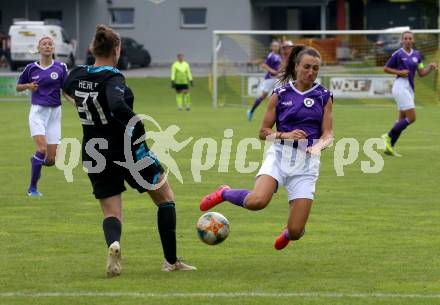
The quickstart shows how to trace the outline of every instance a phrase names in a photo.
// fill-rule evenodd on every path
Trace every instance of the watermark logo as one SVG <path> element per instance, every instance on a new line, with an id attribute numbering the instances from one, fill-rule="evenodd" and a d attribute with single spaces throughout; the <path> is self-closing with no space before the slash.
<path id="1" fill-rule="evenodd" d="M 156 125 L 160 133 L 162 130 L 160 126 L 152 117 L 142 114 L 135 116 L 127 123 L 124 135 L 124 151 L 125 161 L 113 161 L 114 163 L 127 169 L 138 184 L 149 190 L 154 190 L 160 188 L 165 182 L 168 174 L 168 170 L 166 171 L 165 176 L 162 180 L 149 182 L 145 178 L 141 173 L 143 170 L 159 162 L 154 154 L 146 148 L 145 140 L 145 134 L 138 139 L 133 139 L 134 135 L 134 131 L 137 123 L 143 120 L 147 120 Z M 135 149 L 135 153 L 133 155 L 133 149 Z"/>
<path id="2" fill-rule="evenodd" d="M 158 189 L 167 179 L 162 179 L 159 183 L 151 184 L 144 179 L 140 173 L 144 169 L 153 164 L 159 160 L 165 164 L 166 168 L 165 178 L 170 170 L 181 184 L 183 179 L 177 163 L 170 154 L 170 150 L 178 152 L 184 148 L 192 139 L 192 137 L 180 143 L 174 137 L 180 129 L 177 125 L 170 126 L 164 131 L 159 124 L 151 117 L 147 115 L 141 114 L 132 118 L 127 125 L 124 137 L 124 153 L 126 160 L 125 162 L 115 161 L 115 163 L 127 169 L 139 185 L 147 185 L 147 189 Z M 149 131 L 133 142 L 133 131 L 137 123 L 146 119 L 155 126 L 158 131 Z M 143 151 L 142 149 L 146 150 L 145 143 L 149 139 L 154 140 L 150 151 Z M 134 160 L 132 151 L 133 147 L 137 147 L 138 143 L 141 146 L 136 150 L 135 155 L 137 160 Z"/>
<path id="3" fill-rule="evenodd" d="M 151 116 L 140 114 L 130 119 L 124 134 L 123 153 L 125 160 L 107 160 L 104 155 L 108 156 L 109 142 L 103 138 L 93 138 L 83 144 L 86 158 L 83 162 L 83 170 L 88 173 L 101 173 L 108 166 L 107 162 L 112 162 L 128 170 L 137 183 L 149 190 L 158 189 L 166 180 L 170 172 L 180 183 L 184 183 L 184 177 L 173 155 L 180 152 L 192 142 L 192 153 L 189 161 L 193 183 L 201 183 L 203 179 L 203 173 L 211 170 L 217 165 L 216 172 L 221 173 L 228 173 L 232 172 L 231 160 L 235 152 L 235 159 L 233 165 L 235 173 L 244 174 L 256 173 L 260 167 L 266 166 L 264 162 L 273 157 L 285 175 L 301 174 L 308 174 L 319 175 L 320 153 L 312 153 L 307 140 L 291 141 L 282 141 L 269 137 L 264 141 L 254 138 L 234 139 L 234 129 L 224 129 L 222 141 L 211 138 L 199 138 L 189 137 L 179 142 L 176 138 L 181 129 L 176 125 L 171 125 L 164 129 Z M 363 173 L 370 174 L 379 173 L 384 167 L 384 159 L 378 151 L 385 149 L 385 145 L 381 138 L 372 138 L 365 141 L 362 146 L 356 138 L 343 138 L 328 146 L 328 150 L 333 151 L 333 166 L 337 176 L 345 176 L 344 169 L 358 160 L 361 150 L 367 159 L 360 162 L 360 169 Z M 63 138 L 58 148 L 55 166 L 64 172 L 66 181 L 73 182 L 73 169 L 79 164 L 81 148 L 80 140 L 73 138 Z M 158 166 L 159 160 L 166 168 L 163 179 L 159 180 L 146 181 L 145 170 L 151 166 Z M 135 128 L 140 121 L 147 121 L 153 125 L 156 130 L 149 130 L 142 135 L 134 133 Z M 249 151 L 261 151 L 261 162 L 248 160 Z M 146 145 L 146 140 L 150 144 L 151 151 Z"/>

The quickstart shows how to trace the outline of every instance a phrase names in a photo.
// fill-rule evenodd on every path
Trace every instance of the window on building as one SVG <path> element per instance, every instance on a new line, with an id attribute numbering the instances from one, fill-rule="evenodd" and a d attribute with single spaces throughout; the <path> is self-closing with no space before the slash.
<path id="1" fill-rule="evenodd" d="M 48 21 L 48 23 L 53 24 L 60 24 L 62 20 L 62 11 L 40 11 L 40 20 L 44 21 Z"/>
<path id="2" fill-rule="evenodd" d="M 134 9 L 132 8 L 114 8 L 110 9 L 110 25 L 113 26 L 131 27 L 134 26 Z"/>
<path id="3" fill-rule="evenodd" d="M 206 21 L 207 9 L 205 8 L 181 8 L 181 27 L 188 28 L 203 28 L 207 27 Z"/>

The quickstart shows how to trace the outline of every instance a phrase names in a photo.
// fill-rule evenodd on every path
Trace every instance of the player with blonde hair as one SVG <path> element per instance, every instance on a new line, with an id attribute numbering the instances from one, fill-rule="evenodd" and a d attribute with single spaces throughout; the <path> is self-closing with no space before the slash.
<path id="1" fill-rule="evenodd" d="M 34 140 L 36 147 L 36 152 L 31 158 L 31 175 L 30 184 L 27 192 L 29 197 L 37 197 L 42 195 L 37 188 L 37 184 L 40 178 L 43 165 L 50 166 L 54 165 L 57 148 L 61 138 L 61 89 L 67 77 L 68 70 L 66 65 L 60 61 L 53 60 L 54 50 L 54 42 L 51 36 L 43 36 L 38 41 L 36 53 L 40 53 L 40 59 L 26 66 L 19 78 L 16 88 L 18 92 L 26 90 L 31 91 L 31 107 L 29 115 L 29 119 L 30 133 Z"/>
<path id="2" fill-rule="evenodd" d="M 263 82 L 261 84 L 259 89 L 261 92 L 260 96 L 255 100 L 251 108 L 247 112 L 247 117 L 248 121 L 252 120 L 254 112 L 264 99 L 272 94 L 272 92 L 275 87 L 277 82 L 277 77 L 281 66 L 280 43 L 274 39 L 271 44 L 271 52 L 267 56 L 264 62 L 261 66 L 266 72 Z"/>

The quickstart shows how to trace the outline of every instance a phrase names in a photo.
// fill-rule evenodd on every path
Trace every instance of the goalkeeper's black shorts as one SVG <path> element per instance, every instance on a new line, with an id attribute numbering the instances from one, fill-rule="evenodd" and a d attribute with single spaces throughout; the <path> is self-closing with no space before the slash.
<path id="1" fill-rule="evenodd" d="M 176 92 L 179 92 L 184 90 L 188 90 L 189 87 L 188 84 L 175 84 L 175 88 Z"/>

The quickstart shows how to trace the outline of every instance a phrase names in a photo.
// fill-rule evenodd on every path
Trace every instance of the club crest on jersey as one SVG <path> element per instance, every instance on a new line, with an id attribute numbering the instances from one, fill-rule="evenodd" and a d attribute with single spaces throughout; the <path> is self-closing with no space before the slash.
<path id="1" fill-rule="evenodd" d="M 54 80 L 58 79 L 58 73 L 56 72 L 52 72 L 50 75 L 50 77 Z"/>
<path id="2" fill-rule="evenodd" d="M 416 63 L 418 62 L 417 58 L 416 57 L 412 57 L 412 61 Z"/>
<path id="3" fill-rule="evenodd" d="M 304 101 L 304 105 L 309 108 L 313 106 L 315 102 L 313 99 L 309 98 L 305 98 Z"/>

